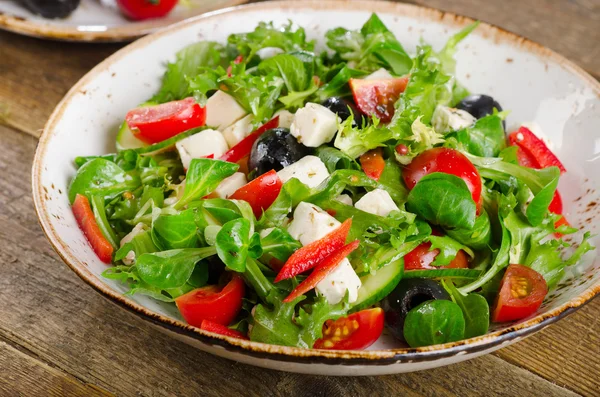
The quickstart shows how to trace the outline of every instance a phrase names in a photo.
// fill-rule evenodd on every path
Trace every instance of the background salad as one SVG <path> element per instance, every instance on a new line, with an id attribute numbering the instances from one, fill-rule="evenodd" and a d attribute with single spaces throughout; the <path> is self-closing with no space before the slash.
<path id="1" fill-rule="evenodd" d="M 457 33 L 439 52 L 424 44 L 411 57 L 375 14 L 358 31 L 336 28 L 325 33 L 328 50 L 318 53 L 302 28 L 261 23 L 253 32 L 231 35 L 226 44 L 203 41 L 184 48 L 167 68 L 160 91 L 127 115 L 117 137 L 117 154 L 76 158 L 78 170 L 68 191 L 75 216 L 100 260 L 114 264 L 103 275 L 130 285 L 129 294 L 145 294 L 162 301 L 175 303 L 187 323 L 212 332 L 255 341 L 308 348 L 363 349 L 376 342 L 386 326 L 395 337 L 413 347 L 448 342 L 485 334 L 491 322 L 517 321 L 535 313 L 548 292 L 590 247 L 587 234 L 574 250 L 560 236 L 575 232 L 562 215 L 562 201 L 556 189 L 560 174 L 567 171 L 541 138 L 523 126 L 506 136 L 503 109 L 491 96 L 470 94 L 454 77 L 456 47 L 478 24 Z"/>

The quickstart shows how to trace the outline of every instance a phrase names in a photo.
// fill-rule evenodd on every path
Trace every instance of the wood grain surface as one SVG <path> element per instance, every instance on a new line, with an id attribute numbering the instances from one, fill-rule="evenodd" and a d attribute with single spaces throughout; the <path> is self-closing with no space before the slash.
<path id="1" fill-rule="evenodd" d="M 600 395 L 600 300 L 596 299 L 571 316 L 518 344 L 467 362 L 424 372 L 378 377 L 340 378 L 292 374 L 252 367 L 209 355 L 172 339 L 140 319 L 114 305 L 95 292 L 66 267 L 46 241 L 34 214 L 30 188 L 30 168 L 39 132 L 53 108 L 71 86 L 94 65 L 121 46 L 49 42 L 0 32 L 0 114 L 5 124 L 0 126 L 0 285 L 0 396 L 78 395 L 87 396 L 121 395 L 126 396 L 226 396 L 241 395 L 274 396 L 304 395 L 311 396 L 397 395 L 454 396 L 541 396 Z M 425 0 L 414 2 L 482 19 L 531 38 L 569 57 L 596 76 L 600 76 L 600 2 L 596 0 L 481 1 L 471 0 Z"/>

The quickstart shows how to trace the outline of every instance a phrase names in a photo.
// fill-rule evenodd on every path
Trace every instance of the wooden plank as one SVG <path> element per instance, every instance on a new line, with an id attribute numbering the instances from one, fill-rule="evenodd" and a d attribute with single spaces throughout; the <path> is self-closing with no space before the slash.
<path id="1" fill-rule="evenodd" d="M 42 396 L 91 396 L 110 396 L 114 395 L 95 386 L 83 383 L 72 376 L 39 361 L 4 342 L 0 341 L 0 396 Z"/>
<path id="2" fill-rule="evenodd" d="M 5 264 L 0 282 L 0 337 L 59 369 L 73 375 L 80 381 L 121 395 L 257 395 L 262 396 L 317 395 L 338 396 L 372 394 L 377 395 L 422 395 L 457 396 L 477 395 L 562 396 L 575 394 L 520 367 L 490 355 L 448 367 L 423 372 L 381 377 L 336 378 L 290 374 L 248 366 L 209 355 L 172 339 L 140 319 L 103 299 L 67 268 L 49 246 L 31 210 L 30 185 L 30 166 L 35 146 L 34 137 L 0 126 L 0 171 L 4 177 L 0 179 L 0 240 L 4 243 L 0 255 L 0 262 Z M 574 372 L 589 370 L 579 360 L 564 364 L 571 366 Z M 36 380 L 22 377 L 20 387 L 25 389 Z M 579 378 L 569 379 L 564 381 L 571 387 Z M 586 347 L 599 354 L 597 344 Z M 574 318 L 584 321 L 588 318 L 575 314 Z"/>

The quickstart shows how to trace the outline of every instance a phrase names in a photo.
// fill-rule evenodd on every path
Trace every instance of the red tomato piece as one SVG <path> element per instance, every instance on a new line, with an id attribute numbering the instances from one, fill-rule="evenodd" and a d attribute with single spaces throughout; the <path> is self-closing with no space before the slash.
<path id="1" fill-rule="evenodd" d="M 439 249 L 430 250 L 431 246 L 431 242 L 424 242 L 418 246 L 413 250 L 404 256 L 404 270 L 411 270 L 433 269 L 448 268 L 468 268 L 468 259 L 467 255 L 463 250 L 459 250 L 455 258 L 446 266 L 433 266 L 432 263 L 439 253 Z"/>
<path id="2" fill-rule="evenodd" d="M 279 194 L 282 186 L 282 182 L 275 171 L 271 170 L 255 179 L 243 186 L 231 195 L 229 199 L 243 200 L 248 202 L 252 208 L 255 216 L 259 218 L 264 210 L 268 208 L 275 200 Z"/>
<path id="3" fill-rule="evenodd" d="M 380 308 L 373 308 L 360 311 L 334 321 L 329 319 L 323 326 L 323 337 L 315 342 L 313 348 L 320 349 L 345 350 L 359 350 L 364 349 L 372 345 L 381 335 L 384 328 L 384 311 Z"/>
<path id="4" fill-rule="evenodd" d="M 189 129 L 199 127 L 205 125 L 206 115 L 206 109 L 195 102 L 194 98 L 190 97 L 182 100 L 169 102 L 153 106 L 145 106 L 134 109 L 128 112 L 125 118 L 127 125 L 136 137 L 145 142 L 151 144 L 163 141 Z"/>
<path id="5" fill-rule="evenodd" d="M 216 285 L 207 286 L 195 289 L 175 299 L 176 305 L 187 323 L 193 326 L 201 327 L 203 321 L 208 320 L 219 324 L 226 325 L 230 324 L 235 318 L 239 312 L 242 306 L 242 299 L 245 293 L 245 288 L 244 281 L 237 275 L 233 273 L 231 281 L 222 288 Z"/>
<path id="6" fill-rule="evenodd" d="M 423 152 L 413 159 L 411 163 L 403 169 L 402 176 L 405 183 L 409 190 L 413 188 L 422 177 L 435 172 L 440 172 L 454 175 L 464 180 L 470 192 L 479 212 L 481 205 L 481 197 L 482 185 L 480 176 L 474 165 L 463 154 L 456 150 L 448 148 L 433 148 Z"/>
<path id="7" fill-rule="evenodd" d="M 380 148 L 376 148 L 360 156 L 360 163 L 363 170 L 368 177 L 374 180 L 378 181 L 382 174 L 384 170 L 385 164 L 383 157 L 383 150 Z"/>
<path id="8" fill-rule="evenodd" d="M 359 240 L 356 240 L 349 244 L 348 244 L 330 255 L 321 262 L 310 275 L 291 292 L 283 301 L 285 303 L 291 302 L 300 296 L 314 288 L 317 284 L 337 267 L 341 261 L 359 246 Z"/>
<path id="9" fill-rule="evenodd" d="M 350 218 L 343 222 L 341 226 L 337 228 L 322 238 L 307 245 L 297 250 L 290 256 L 281 270 L 275 279 L 275 282 L 288 279 L 311 269 L 317 266 L 325 259 L 334 252 L 342 248 L 345 244 L 346 239 L 351 227 L 352 219 Z"/>
<path id="10" fill-rule="evenodd" d="M 388 122 L 392 119 L 394 112 L 394 105 L 400 95 L 405 89 L 408 82 L 408 77 L 396 78 L 376 80 L 350 79 L 349 83 L 356 105 L 361 112 L 369 116 L 375 116 L 383 122 Z"/>
<path id="11" fill-rule="evenodd" d="M 76 220 L 80 228 L 83 232 L 99 259 L 105 263 L 110 264 L 112 260 L 113 248 L 109 241 L 104 236 L 95 219 L 90 203 L 86 196 L 77 194 L 72 206 L 72 210 Z"/>
<path id="12" fill-rule="evenodd" d="M 501 282 L 500 290 L 492 315 L 492 322 L 505 322 L 519 320 L 527 317 L 535 313 L 541 305 L 548 291 L 547 283 L 541 274 L 530 268 L 519 264 L 510 264 Z"/>
<path id="13" fill-rule="evenodd" d="M 117 3 L 122 13 L 129 18 L 135 20 L 142 20 L 162 17 L 166 15 L 174 8 L 178 1 L 179 0 L 160 0 L 156 1 L 146 0 L 117 0 Z"/>
<path id="14" fill-rule="evenodd" d="M 236 163 L 246 157 L 250 155 L 251 149 L 254 143 L 262 134 L 268 130 L 275 128 L 279 125 L 279 116 L 276 116 L 250 134 L 220 157 L 221 160 Z"/>
<path id="15" fill-rule="evenodd" d="M 243 57 L 242 55 L 238 55 L 234 60 L 234 64 L 240 64 L 242 61 L 243 63 Z M 227 68 L 227 75 L 228 77 L 232 77 L 232 67 L 230 64 Z"/>
<path id="16" fill-rule="evenodd" d="M 546 168 L 552 166 L 557 166 L 563 174 L 566 170 L 556 155 L 554 155 L 544 142 L 526 127 L 521 127 L 517 130 L 509 135 L 509 141 L 511 145 L 516 145 L 530 156 L 535 159 L 540 168 Z"/>
<path id="17" fill-rule="evenodd" d="M 250 340 L 246 335 L 236 330 L 231 329 L 224 325 L 208 320 L 203 320 L 200 326 L 200 329 L 221 335 L 226 336 L 247 340 Z"/>

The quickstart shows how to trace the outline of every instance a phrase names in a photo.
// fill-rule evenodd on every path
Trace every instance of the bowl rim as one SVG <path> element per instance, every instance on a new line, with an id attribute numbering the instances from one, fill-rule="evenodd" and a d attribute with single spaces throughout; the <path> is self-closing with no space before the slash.
<path id="1" fill-rule="evenodd" d="M 32 192 L 36 214 L 42 229 L 53 248 L 67 265 L 83 280 L 106 298 L 145 320 L 181 335 L 195 339 L 207 347 L 221 347 L 228 351 L 258 358 L 300 363 L 318 363 L 332 365 L 387 365 L 399 362 L 427 362 L 462 354 L 483 352 L 531 334 L 557 321 L 581 307 L 600 293 L 600 282 L 589 287 L 575 298 L 550 311 L 504 329 L 461 341 L 417 348 L 405 348 L 378 350 L 344 351 L 308 349 L 246 341 L 208 332 L 154 312 L 109 287 L 97 277 L 71 252 L 67 243 L 61 239 L 51 223 L 44 197 L 44 187 L 41 183 L 42 166 L 45 153 L 53 132 L 65 109 L 84 85 L 134 49 L 146 47 L 159 37 L 223 15 L 238 14 L 265 9 L 281 9 L 285 10 L 310 9 L 317 11 L 342 9 L 347 10 L 372 11 L 424 19 L 460 27 L 473 22 L 471 18 L 422 6 L 384 1 L 357 2 L 346 0 L 299 0 L 294 2 L 282 1 L 272 1 L 235 6 L 211 12 L 177 23 L 139 40 L 119 50 L 97 65 L 75 84 L 56 107 L 45 126 L 39 139 L 32 167 Z M 482 21 L 477 32 L 485 38 L 492 37 L 496 43 L 502 41 L 521 47 L 557 64 L 584 80 L 595 94 L 600 98 L 600 83 L 580 67 L 553 51 L 535 42 Z"/>

